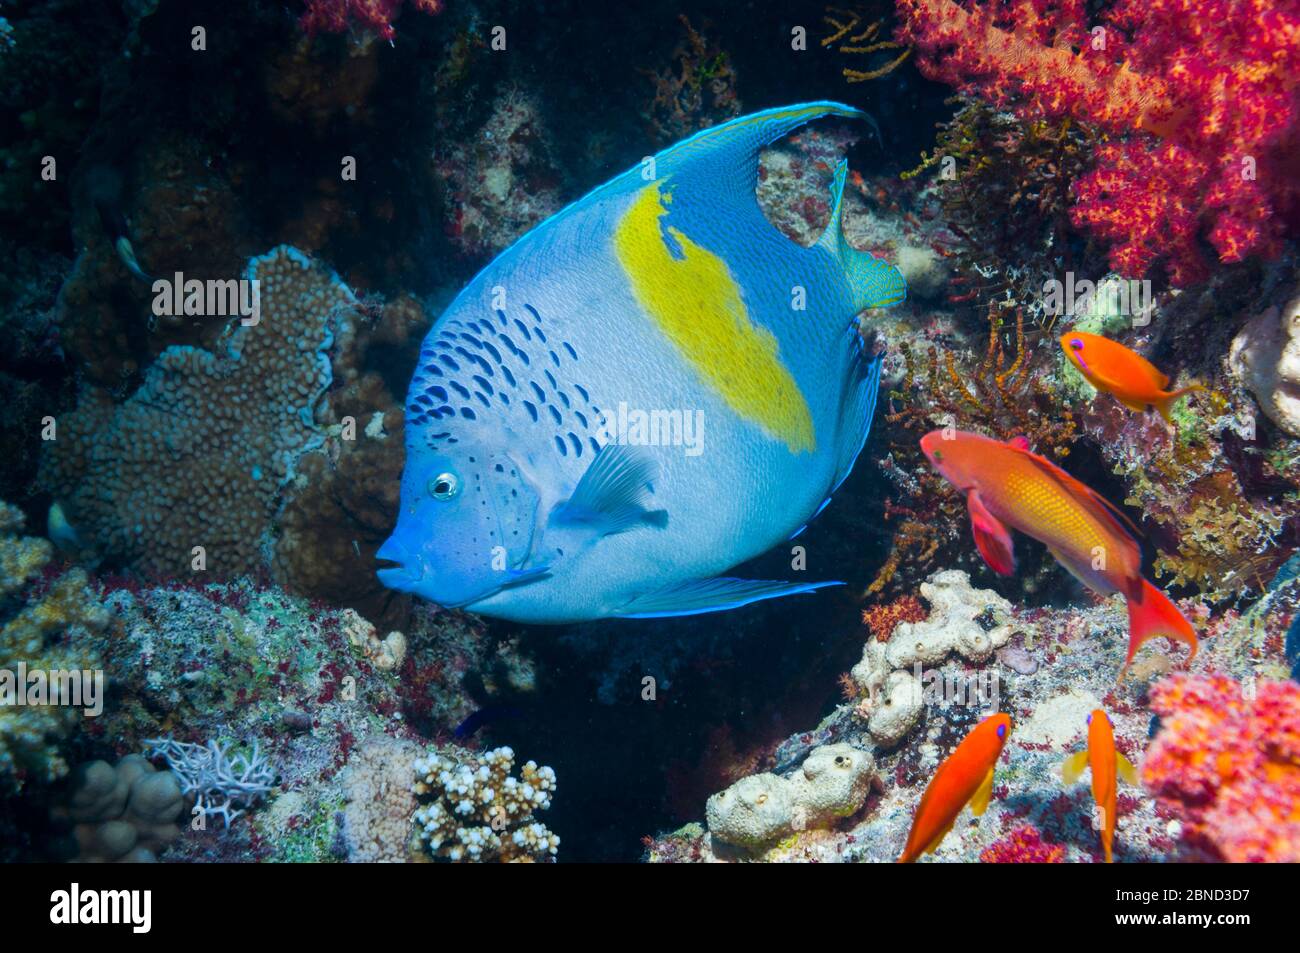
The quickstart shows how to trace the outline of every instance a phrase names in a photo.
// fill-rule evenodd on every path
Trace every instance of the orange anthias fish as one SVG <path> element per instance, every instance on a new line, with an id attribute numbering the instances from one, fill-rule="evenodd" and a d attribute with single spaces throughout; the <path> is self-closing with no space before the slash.
<path id="1" fill-rule="evenodd" d="M 1112 847 L 1116 826 L 1117 776 L 1130 785 L 1136 785 L 1138 781 L 1136 767 L 1115 749 L 1113 727 L 1106 713 L 1101 709 L 1096 709 L 1088 717 L 1088 747 L 1067 759 L 1062 768 L 1063 781 L 1067 786 L 1076 783 L 1086 766 L 1091 770 L 1092 792 L 1099 815 L 1099 827 L 1102 846 L 1106 864 L 1113 861 Z"/>
<path id="2" fill-rule="evenodd" d="M 1111 394 L 1128 408 L 1141 413 L 1154 406 L 1166 421 L 1171 421 L 1170 412 L 1173 401 L 1190 392 L 1204 390 L 1201 385 L 1196 384 L 1173 391 L 1167 390 L 1169 378 L 1139 354 L 1116 342 L 1098 335 L 1073 331 L 1062 335 L 1060 342 L 1066 356 L 1091 384 L 1100 390 Z"/>
<path id="3" fill-rule="evenodd" d="M 1126 596 L 1129 616 L 1129 648 L 1120 679 L 1145 640 L 1162 635 L 1190 645 L 1189 664 L 1198 649 L 1195 631 L 1170 600 L 1140 575 L 1141 555 L 1129 520 L 1104 498 L 1045 458 L 1030 452 L 1023 436 L 1005 444 L 977 434 L 953 430 L 936 430 L 921 439 L 921 448 L 937 471 L 966 496 L 976 546 L 987 564 L 999 574 L 1011 575 L 1016 567 L 1009 529 L 1016 529 L 1045 544 L 1056 560 L 1091 590 L 1105 597 L 1117 592 Z"/>
<path id="4" fill-rule="evenodd" d="M 932 853 L 951 829 L 964 807 L 969 803 L 975 816 L 982 815 L 990 800 L 995 766 L 1012 727 L 1011 718 L 1005 714 L 995 714 L 983 720 L 968 734 L 940 766 L 921 798 L 900 863 L 913 863 L 924 853 Z"/>

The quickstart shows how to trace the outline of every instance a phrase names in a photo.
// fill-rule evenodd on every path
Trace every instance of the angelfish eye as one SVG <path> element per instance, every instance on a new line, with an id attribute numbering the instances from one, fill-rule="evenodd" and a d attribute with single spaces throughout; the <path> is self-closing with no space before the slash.
<path id="1" fill-rule="evenodd" d="M 1004 724 L 1000 724 L 997 729 L 997 735 L 999 739 L 1005 738 L 1006 732 L 1006 727 Z"/>
<path id="2" fill-rule="evenodd" d="M 1077 351 L 1081 351 L 1084 346 L 1083 340 L 1076 338 L 1070 341 L 1071 348 Z"/>
<path id="3" fill-rule="evenodd" d="M 428 487 L 429 493 L 434 499 L 442 501 L 450 500 L 456 495 L 460 487 L 460 482 L 455 474 L 448 472 L 443 472 L 429 482 Z"/>

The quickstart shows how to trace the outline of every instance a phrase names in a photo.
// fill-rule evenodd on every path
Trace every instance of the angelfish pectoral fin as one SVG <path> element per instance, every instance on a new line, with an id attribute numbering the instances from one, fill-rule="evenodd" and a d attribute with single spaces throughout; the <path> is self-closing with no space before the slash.
<path id="1" fill-rule="evenodd" d="M 587 527 L 600 536 L 622 532 L 642 523 L 661 526 L 666 525 L 667 515 L 664 510 L 652 511 L 646 504 L 649 488 L 657 476 L 657 464 L 644 449 L 621 444 L 608 444 L 601 450 L 582 477 L 570 498 L 557 506 L 550 516 L 551 524 L 574 528 Z"/>
<path id="2" fill-rule="evenodd" d="M 810 583 L 793 583 L 769 580 L 751 580 L 728 577 L 716 577 L 687 582 L 645 594 L 636 598 L 614 614 L 626 618 L 649 618 L 698 614 L 735 608 L 759 601 L 794 594 L 810 592 L 829 586 L 844 585 L 836 580 Z"/>

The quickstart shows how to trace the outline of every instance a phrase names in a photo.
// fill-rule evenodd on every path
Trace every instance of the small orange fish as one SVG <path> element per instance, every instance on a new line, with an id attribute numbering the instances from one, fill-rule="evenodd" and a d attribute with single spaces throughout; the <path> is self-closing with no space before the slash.
<path id="1" fill-rule="evenodd" d="M 1096 709 L 1088 717 L 1088 748 L 1069 757 L 1062 767 L 1063 782 L 1068 786 L 1077 782 L 1086 766 L 1091 770 L 1092 792 L 1099 815 L 1101 841 L 1106 864 L 1113 861 L 1112 848 L 1116 826 L 1117 776 L 1130 785 L 1136 785 L 1138 781 L 1136 767 L 1115 749 L 1113 727 L 1107 714 L 1101 709 Z"/>
<path id="2" fill-rule="evenodd" d="M 1005 444 L 977 434 L 953 430 L 935 430 L 921 439 L 921 447 L 933 466 L 949 483 L 965 494 L 977 548 L 987 564 L 999 574 L 1012 575 L 1016 565 L 1009 528 L 1017 529 L 1045 544 L 1055 559 L 1090 589 L 1104 597 L 1120 591 L 1127 599 L 1130 641 L 1121 679 L 1139 648 L 1148 639 L 1161 635 L 1189 644 L 1189 663 L 1198 651 L 1195 631 L 1173 603 L 1141 575 L 1141 556 L 1131 522 L 1107 500 L 1051 462 L 1031 452 L 1023 436 Z"/>
<path id="3" fill-rule="evenodd" d="M 1195 384 L 1173 391 L 1166 390 L 1170 379 L 1140 355 L 1115 341 L 1093 334 L 1073 331 L 1062 335 L 1060 342 L 1066 356 L 1091 384 L 1100 390 L 1111 394 L 1130 409 L 1141 413 L 1154 406 L 1165 420 L 1171 422 L 1170 413 L 1173 401 L 1190 392 L 1205 390 L 1201 385 Z"/>
<path id="4" fill-rule="evenodd" d="M 1000 713 L 984 719 L 967 735 L 939 767 L 923 795 L 916 811 L 913 823 L 900 863 L 913 863 L 924 853 L 933 853 L 951 829 L 964 807 L 969 803 L 975 816 L 982 815 L 991 799 L 994 770 L 1012 726 L 1011 717 Z"/>

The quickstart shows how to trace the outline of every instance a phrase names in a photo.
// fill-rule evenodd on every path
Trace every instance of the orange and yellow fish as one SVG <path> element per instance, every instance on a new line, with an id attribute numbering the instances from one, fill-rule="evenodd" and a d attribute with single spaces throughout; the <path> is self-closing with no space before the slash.
<path id="1" fill-rule="evenodd" d="M 1155 635 L 1183 641 L 1190 646 L 1189 663 L 1198 650 L 1196 632 L 1171 601 L 1141 576 L 1141 555 L 1130 522 L 1107 500 L 1051 462 L 1029 451 L 1025 437 L 1004 443 L 973 433 L 947 429 L 933 431 L 921 439 L 921 448 L 936 470 L 966 497 L 976 546 L 987 564 L 999 574 L 1012 575 L 1016 563 L 1009 529 L 1016 529 L 1045 544 L 1055 559 L 1091 590 L 1105 597 L 1117 592 L 1126 596 L 1129 616 L 1129 646 L 1120 679 L 1141 645 Z"/>
<path id="2" fill-rule="evenodd" d="M 982 815 L 991 798 L 994 770 L 1012 726 L 1011 717 L 1000 713 L 984 719 L 967 735 L 939 767 L 925 791 L 917 808 L 907 842 L 899 863 L 913 863 L 924 853 L 933 853 L 951 829 L 964 807 L 969 803 L 975 816 Z"/>
<path id="3" fill-rule="evenodd" d="M 1172 391 L 1168 390 L 1169 378 L 1139 354 L 1116 342 L 1101 336 L 1072 330 L 1060 338 L 1062 349 L 1069 360 L 1095 388 L 1112 395 L 1132 411 L 1144 412 L 1151 407 L 1155 407 L 1164 419 L 1171 422 L 1170 412 L 1173 401 L 1190 392 L 1204 390 L 1201 385 L 1195 384 Z"/>
<path id="4" fill-rule="evenodd" d="M 1136 767 L 1115 749 L 1113 727 L 1107 714 L 1099 707 L 1088 716 L 1088 742 L 1086 748 L 1067 759 L 1062 768 L 1063 781 L 1067 786 L 1076 783 L 1086 766 L 1091 772 L 1092 792 L 1099 815 L 1098 819 L 1101 843 L 1106 864 L 1113 861 L 1112 846 L 1116 827 L 1117 777 L 1132 785 L 1138 784 Z"/>

